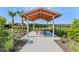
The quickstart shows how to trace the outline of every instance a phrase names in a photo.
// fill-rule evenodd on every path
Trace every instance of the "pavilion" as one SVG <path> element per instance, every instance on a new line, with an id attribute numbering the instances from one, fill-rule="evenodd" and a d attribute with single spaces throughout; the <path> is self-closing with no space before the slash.
<path id="1" fill-rule="evenodd" d="M 34 29 L 34 21 L 38 20 L 39 19 L 45 19 L 43 20 L 47 21 L 47 25 L 49 21 L 53 20 L 52 24 L 53 30 L 52 28 L 53 34 L 53 38 L 54 36 L 54 19 L 59 17 L 63 15 L 59 13 L 54 11 L 51 11 L 47 9 L 41 8 L 37 8 L 39 9 L 35 9 L 25 13 L 21 15 L 22 19 L 22 23 L 23 25 L 23 20 L 27 21 L 27 35 L 29 32 L 29 21 L 32 21 L 33 23 L 33 31 Z"/>

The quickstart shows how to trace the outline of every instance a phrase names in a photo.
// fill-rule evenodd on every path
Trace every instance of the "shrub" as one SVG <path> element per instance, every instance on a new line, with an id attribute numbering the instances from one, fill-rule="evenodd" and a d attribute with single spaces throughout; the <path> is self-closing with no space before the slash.
<path id="1" fill-rule="evenodd" d="M 4 46 L 5 51 L 12 51 L 14 47 L 15 38 L 14 37 L 14 30 L 13 29 L 9 29 L 8 34 L 9 32 L 8 40 L 5 41 Z"/>
<path id="2" fill-rule="evenodd" d="M 1 45 L 8 39 L 8 35 L 9 35 L 7 30 L 4 26 L 6 23 L 6 19 L 5 18 L 0 16 L 0 41 Z"/>
<path id="3" fill-rule="evenodd" d="M 67 31 L 62 29 L 63 30 L 59 29 L 55 29 L 55 34 L 58 36 L 63 37 L 63 35 L 67 36 L 67 32 L 66 34 Z"/>
<path id="4" fill-rule="evenodd" d="M 4 17 L 0 17 L 0 44 L 2 47 L 2 49 L 3 47 L 5 51 L 12 51 L 14 47 L 15 42 L 14 44 L 15 40 L 16 39 L 18 38 L 14 37 L 14 29 L 9 29 L 7 30 L 4 25 L 6 24 L 6 19 Z"/>
<path id="5" fill-rule="evenodd" d="M 75 19 L 73 22 L 73 23 L 68 30 L 68 32 L 67 30 L 69 40 L 76 41 L 74 42 L 79 42 L 79 19 Z"/>
<path id="6" fill-rule="evenodd" d="M 75 42 L 70 42 L 70 46 L 69 46 L 71 50 L 75 52 L 79 52 L 79 43 Z"/>
<path id="7" fill-rule="evenodd" d="M 6 24 L 6 19 L 5 18 L 0 16 L 0 27 L 5 27 L 4 26 L 5 22 Z M 1 25 L 2 25 L 3 26 L 1 26 Z"/>
<path id="8" fill-rule="evenodd" d="M 79 52 L 79 19 L 75 19 L 70 27 L 67 32 L 68 36 L 68 40 L 70 41 L 70 46 L 69 46 L 72 51 Z"/>
<path id="9" fill-rule="evenodd" d="M 4 43 L 4 47 L 5 51 L 9 51 L 7 52 L 12 51 L 13 51 L 14 45 L 14 40 L 10 39 L 12 40 L 9 40 Z"/>

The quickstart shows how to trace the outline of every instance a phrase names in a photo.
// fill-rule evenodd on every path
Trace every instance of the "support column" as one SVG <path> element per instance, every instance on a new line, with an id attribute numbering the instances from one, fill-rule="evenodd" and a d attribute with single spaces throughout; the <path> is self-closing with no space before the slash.
<path id="1" fill-rule="evenodd" d="M 47 22 L 47 31 L 48 29 L 48 20 Z"/>
<path id="2" fill-rule="evenodd" d="M 33 32 L 35 27 L 34 26 L 34 20 L 33 23 Z"/>
<path id="3" fill-rule="evenodd" d="M 22 19 L 21 23 L 23 24 L 21 24 L 22 28 L 22 32 L 24 30 L 24 26 L 22 25 L 24 25 L 23 16 Z"/>
<path id="4" fill-rule="evenodd" d="M 53 17 L 53 38 L 54 36 L 54 15 Z"/>
<path id="5" fill-rule="evenodd" d="M 30 36 L 28 35 L 29 31 L 29 21 L 27 16 L 27 36 Z"/>

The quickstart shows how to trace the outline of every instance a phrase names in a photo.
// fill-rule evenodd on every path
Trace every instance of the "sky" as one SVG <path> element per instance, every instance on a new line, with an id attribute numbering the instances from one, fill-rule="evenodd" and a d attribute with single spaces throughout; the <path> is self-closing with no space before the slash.
<path id="1" fill-rule="evenodd" d="M 79 7 L 43 7 L 52 11 L 55 11 L 62 14 L 63 15 L 59 17 L 55 19 L 54 20 L 55 24 L 71 24 L 72 23 L 74 19 L 79 19 Z M 11 18 L 8 14 L 8 11 L 11 11 L 16 12 L 17 10 L 22 11 L 26 11 L 27 12 L 37 8 L 39 7 L 0 7 L 0 16 L 5 17 L 7 19 L 7 23 L 11 22 Z M 41 19 L 36 21 L 35 22 L 35 23 L 42 24 L 46 24 L 47 22 L 45 20 Z M 15 18 L 15 23 L 21 23 L 21 18 L 17 15 Z M 52 24 L 52 21 L 49 21 L 49 24 Z M 32 23 L 31 20 L 30 23 Z M 26 21 L 25 22 L 26 24 Z"/>

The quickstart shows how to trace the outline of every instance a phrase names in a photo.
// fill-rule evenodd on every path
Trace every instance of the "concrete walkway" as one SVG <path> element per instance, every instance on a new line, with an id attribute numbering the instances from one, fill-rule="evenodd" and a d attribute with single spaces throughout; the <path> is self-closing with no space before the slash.
<path id="1" fill-rule="evenodd" d="M 25 37 L 23 37 L 23 39 L 26 39 L 26 38 L 30 40 L 25 44 L 25 46 L 20 50 L 20 52 L 63 52 L 63 50 L 60 48 L 60 46 L 54 41 L 55 39 L 53 40 L 53 38 L 52 37 L 43 37 L 43 36 L 37 36 L 37 37 L 34 37 L 35 36 L 27 37 L 27 35 Z M 33 35 L 34 34 L 35 35 L 34 32 L 30 32 L 31 35 Z M 57 39 L 57 38 L 56 39 Z"/>

